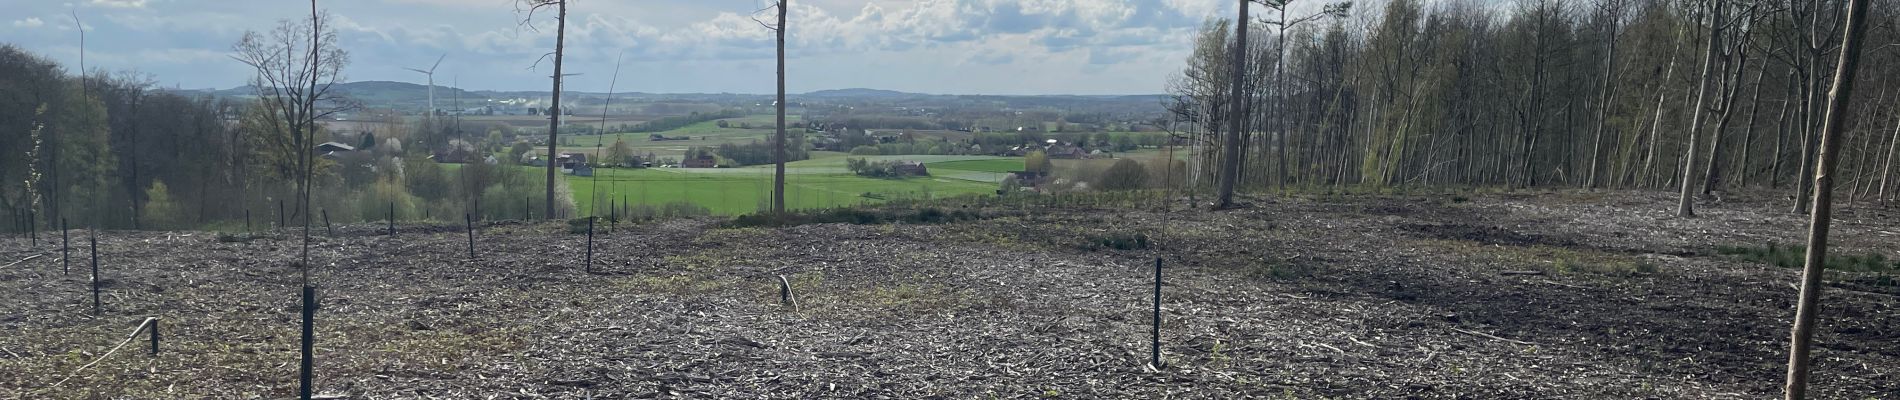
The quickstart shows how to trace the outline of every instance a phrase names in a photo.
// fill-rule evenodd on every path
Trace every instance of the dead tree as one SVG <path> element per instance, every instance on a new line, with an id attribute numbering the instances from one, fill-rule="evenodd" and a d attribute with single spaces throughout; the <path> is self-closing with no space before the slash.
<path id="1" fill-rule="evenodd" d="M 553 65 L 551 104 L 548 110 L 549 127 L 544 216 L 553 219 L 555 212 L 555 186 L 557 177 L 558 131 L 561 113 L 560 106 L 563 76 L 562 69 L 564 43 L 565 21 L 567 13 L 567 0 L 518 0 L 517 7 L 518 12 L 524 11 L 527 15 L 521 20 L 521 25 L 533 29 L 532 20 L 534 13 L 548 7 L 555 7 L 557 14 L 556 44 L 552 53 Z"/>
<path id="2" fill-rule="evenodd" d="M 776 24 L 769 24 L 756 18 L 753 19 L 767 29 L 773 31 L 776 37 L 776 99 L 775 103 L 776 113 L 776 129 L 773 144 L 774 175 L 771 210 L 775 215 L 785 213 L 786 153 L 785 149 L 787 138 L 786 127 L 785 64 L 785 50 L 786 24 L 789 0 L 778 0 L 775 4 L 767 9 L 776 9 Z"/>

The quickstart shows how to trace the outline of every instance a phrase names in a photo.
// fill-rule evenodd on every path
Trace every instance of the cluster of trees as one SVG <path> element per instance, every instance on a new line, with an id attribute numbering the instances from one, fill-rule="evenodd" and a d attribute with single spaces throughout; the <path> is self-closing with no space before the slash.
<path id="1" fill-rule="evenodd" d="M 772 164 L 775 160 L 773 156 L 774 146 L 774 141 L 769 138 L 765 141 L 755 141 L 744 144 L 725 143 L 718 146 L 714 152 L 720 156 L 742 166 Z M 805 145 L 804 135 L 793 135 L 785 149 L 786 162 L 804 160 L 809 158 L 809 146 Z"/>
<path id="2" fill-rule="evenodd" d="M 468 153 L 478 149 L 450 135 L 449 125 L 427 120 L 421 125 L 392 124 L 389 132 L 333 134 L 316 122 L 329 113 L 350 109 L 349 101 L 325 92 L 348 58 L 329 41 L 319 41 L 321 52 L 307 51 L 313 20 L 292 18 L 268 33 L 249 33 L 234 47 L 239 59 L 258 69 L 259 98 L 247 100 L 194 97 L 154 88 L 150 79 L 136 73 L 68 72 L 61 65 L 10 45 L 0 45 L 0 131 L 21 133 L 1 135 L 0 170 L 0 208 L 35 212 L 41 225 L 53 228 L 62 217 L 73 226 L 120 229 L 230 227 L 250 216 L 259 227 L 278 220 L 299 224 L 326 210 L 333 222 L 383 219 L 393 206 L 399 218 L 457 219 L 466 211 L 496 218 L 517 218 L 541 182 L 519 172 L 509 172 L 477 162 L 451 174 L 426 157 L 428 145 L 420 155 L 403 152 L 405 137 L 421 145 L 434 140 Z M 334 140 L 369 150 L 318 158 L 315 143 Z M 280 57 L 286 53 L 322 57 L 315 67 Z M 572 212 L 572 201 L 564 199 L 555 208 Z"/>
<path id="3" fill-rule="evenodd" d="M 1180 135 L 1205 148 L 1195 160 L 1195 182 L 1209 184 L 1224 161 L 1236 164 L 1238 185 L 1257 188 L 1293 185 L 1471 185 L 1515 187 L 1666 188 L 1702 193 L 1743 186 L 1781 187 L 1792 183 L 1797 197 L 1806 201 L 1826 93 L 1839 55 L 1844 0 L 1519 0 L 1500 10 L 1482 2 L 1394 0 L 1377 9 L 1328 8 L 1327 13 L 1305 16 L 1268 13 L 1268 19 L 1250 21 L 1252 34 L 1242 52 L 1246 70 L 1233 70 L 1238 39 L 1230 21 L 1210 21 L 1204 26 L 1185 70 L 1171 82 L 1170 114 Z M 1841 176 L 1851 198 L 1894 198 L 1893 159 L 1900 132 L 1900 63 L 1900 51 L 1879 45 L 1858 68 L 1871 81 L 1852 98 Z M 1870 16 L 1869 44 L 1900 43 L 1892 0 L 1880 0 Z M 1219 154 L 1226 138 L 1238 139 L 1234 157 Z M 1245 104 L 1232 114 L 1235 95 Z"/>
<path id="4" fill-rule="evenodd" d="M 140 227 L 139 215 L 152 188 L 166 196 L 164 210 L 187 214 L 193 219 L 233 217 L 244 209 L 230 206 L 233 199 L 248 199 L 245 188 L 283 178 L 283 163 L 259 147 L 268 146 L 224 125 L 235 104 L 155 90 L 149 79 L 133 73 L 71 75 L 54 62 L 9 45 L 0 45 L 0 133 L 0 173 L 0 205 L 18 211 L 34 210 L 43 226 L 56 226 L 56 218 L 67 218 L 73 225 L 112 228 Z"/>
<path id="5" fill-rule="evenodd" d="M 926 171 L 921 168 L 906 167 L 906 163 L 898 161 L 874 161 L 857 158 L 846 158 L 847 169 L 853 173 L 862 176 L 876 178 L 899 178 L 916 175 L 927 175 Z"/>

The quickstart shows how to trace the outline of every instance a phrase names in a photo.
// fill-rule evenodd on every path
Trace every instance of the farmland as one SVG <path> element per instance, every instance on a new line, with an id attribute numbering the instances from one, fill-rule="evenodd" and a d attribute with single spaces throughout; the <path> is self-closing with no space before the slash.
<path id="1" fill-rule="evenodd" d="M 855 176 L 844 168 L 845 156 L 826 152 L 823 158 L 787 163 L 787 207 L 793 209 L 819 208 L 874 203 L 903 198 L 915 199 L 993 193 L 1002 175 L 988 170 L 1012 163 L 1020 170 L 1021 159 L 983 156 L 871 156 L 875 160 L 907 160 L 923 162 L 932 170 L 932 176 L 901 179 L 879 179 Z M 682 168 L 596 169 L 597 178 L 565 175 L 579 210 L 594 210 L 597 203 L 616 202 L 637 205 L 656 205 L 684 201 L 705 207 L 717 215 L 734 215 L 754 212 L 769 204 L 773 174 L 771 165 L 737 168 L 686 169 Z"/>

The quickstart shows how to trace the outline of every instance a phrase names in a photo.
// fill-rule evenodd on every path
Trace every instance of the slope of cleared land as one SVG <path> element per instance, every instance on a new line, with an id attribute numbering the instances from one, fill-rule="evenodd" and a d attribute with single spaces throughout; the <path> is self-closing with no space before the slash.
<path id="1" fill-rule="evenodd" d="M 1796 271 L 1719 254 L 1715 246 L 1800 242 L 1804 217 L 1783 213 L 1781 201 L 1734 199 L 1704 207 L 1700 219 L 1670 218 L 1674 197 L 1660 193 L 1542 194 L 1452 196 L 1255 198 L 1251 208 L 1220 212 L 1144 208 L 982 209 L 983 219 L 941 224 L 821 225 L 724 230 L 716 220 L 682 220 L 639 225 L 600 235 L 593 275 L 579 265 L 585 238 L 554 224 L 499 223 L 477 233 L 480 257 L 470 260 L 458 227 L 407 226 L 397 237 L 380 236 L 376 226 L 350 226 L 312 246 L 325 304 L 318 316 L 318 391 L 367 398 L 933 397 L 1196 398 L 1636 398 L 1752 399 L 1778 396 Z M 105 313 L 91 316 L 81 251 L 72 275 L 61 275 L 57 249 L 13 236 L 0 241 L 0 262 L 49 255 L 0 268 L 0 373 L 0 398 L 283 398 L 293 393 L 297 366 L 297 274 L 287 266 L 298 246 L 290 236 L 228 242 L 202 232 L 101 232 Z M 1814 398 L 1889 398 L 1900 391 L 1900 289 L 1888 273 L 1841 272 L 1829 274 L 1817 341 Z M 1885 254 L 1890 261 L 1900 247 L 1900 218 L 1890 211 L 1851 207 L 1836 224 L 1840 254 Z M 50 386 L 111 348 L 147 315 L 164 318 L 164 349 L 154 358 L 137 341 L 55 389 Z M 1148 370 L 1152 259 L 1166 259 L 1162 347 L 1168 368 Z M 778 305 L 777 275 L 790 279 L 798 309 Z"/>

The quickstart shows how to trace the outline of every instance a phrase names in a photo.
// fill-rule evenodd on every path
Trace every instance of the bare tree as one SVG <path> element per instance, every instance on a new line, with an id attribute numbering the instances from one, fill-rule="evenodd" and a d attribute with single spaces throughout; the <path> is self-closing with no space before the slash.
<path id="1" fill-rule="evenodd" d="M 775 168 L 771 206 L 772 213 L 781 214 L 785 212 L 786 154 L 785 148 L 787 140 L 786 126 L 785 65 L 785 41 L 787 24 L 788 0 L 777 0 L 774 5 L 758 10 L 760 12 L 771 9 L 776 9 L 776 23 L 769 23 L 753 18 L 763 27 L 774 32 L 776 44 L 776 96 L 775 100 L 776 116 L 776 128 L 773 144 L 773 157 Z"/>
<path id="2" fill-rule="evenodd" d="M 1599 186 L 1602 169 L 1599 165 L 1602 156 L 1606 127 L 1616 88 L 1616 44 L 1622 22 L 1626 0 L 1602 0 L 1599 5 L 1599 15 L 1602 21 L 1607 49 L 1604 59 L 1604 73 L 1594 141 L 1585 184 L 1586 189 L 1594 190 Z"/>
<path id="3" fill-rule="evenodd" d="M 1830 227 L 1832 206 L 1833 174 L 1842 140 L 1840 136 L 1853 92 L 1864 33 L 1869 0 L 1850 0 L 1845 20 L 1843 43 L 1825 120 L 1821 130 L 1821 146 L 1814 181 L 1814 195 L 1807 249 L 1795 319 L 1791 334 L 1791 347 L 1786 384 L 1786 400 L 1799 400 L 1805 398 L 1809 375 L 1809 357 L 1815 316 L 1818 310 L 1822 275 L 1825 267 L 1827 241 Z"/>
<path id="4" fill-rule="evenodd" d="M 1725 0 L 1709 0 L 1708 5 L 1708 14 L 1711 20 L 1708 43 L 1701 73 L 1697 83 L 1695 106 L 1690 110 L 1692 117 L 1685 156 L 1677 214 L 1681 217 L 1694 217 L 1692 193 L 1697 181 L 1694 177 L 1701 131 L 1705 122 L 1706 106 L 1710 90 L 1710 81 L 1715 79 L 1714 73 L 1715 64 L 1720 52 L 1720 43 L 1724 29 L 1724 13 Z"/>
<path id="5" fill-rule="evenodd" d="M 1231 58 L 1232 68 L 1231 90 L 1228 131 L 1224 142 L 1218 178 L 1216 210 L 1234 207 L 1234 192 L 1240 169 L 1241 137 L 1244 133 L 1245 116 L 1244 107 L 1245 98 L 1243 84 L 1246 67 L 1246 53 L 1247 25 L 1251 24 L 1248 15 L 1250 3 L 1260 0 L 1240 0 L 1238 10 L 1239 15 L 1235 22 L 1235 43 Z"/>
<path id="6" fill-rule="evenodd" d="M 526 13 L 520 25 L 533 29 L 532 19 L 535 12 L 551 7 L 556 8 L 556 42 L 554 50 L 551 54 L 553 58 L 551 105 L 547 112 L 549 120 L 548 150 L 546 172 L 546 181 L 544 218 L 553 218 L 556 211 L 555 183 L 557 178 L 558 132 L 561 117 L 560 103 L 563 79 L 562 66 L 568 0 L 517 0 L 517 11 Z"/>
<path id="7" fill-rule="evenodd" d="M 350 108 L 350 103 L 338 93 L 331 92 L 332 87 L 343 80 L 341 71 L 348 63 L 348 53 L 337 45 L 338 39 L 334 28 L 326 28 L 329 14 L 314 11 L 310 20 L 294 19 L 281 20 L 276 28 L 267 33 L 248 31 L 234 47 L 233 58 L 253 68 L 256 73 L 252 86 L 272 118 L 282 122 L 271 126 L 273 136 L 290 144 L 284 151 L 296 152 L 282 155 L 294 159 L 291 171 L 308 172 L 314 162 L 313 147 L 317 130 L 316 121 Z M 298 202 L 296 210 L 307 210 L 310 181 L 307 173 L 294 174 L 295 192 Z"/>

